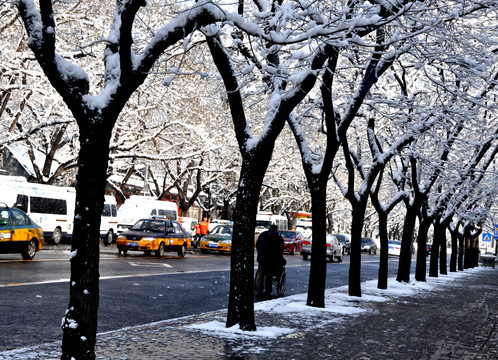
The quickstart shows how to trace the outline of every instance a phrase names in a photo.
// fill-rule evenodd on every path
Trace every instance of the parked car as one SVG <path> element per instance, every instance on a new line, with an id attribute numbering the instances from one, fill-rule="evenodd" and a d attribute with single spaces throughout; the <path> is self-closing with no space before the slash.
<path id="1" fill-rule="evenodd" d="M 362 238 L 361 241 L 361 251 L 363 252 L 367 252 L 370 254 L 376 254 L 377 250 L 377 246 L 373 240 L 374 239 L 368 238 Z"/>
<path id="2" fill-rule="evenodd" d="M 20 253 L 24 260 L 32 260 L 38 251 L 42 250 L 44 242 L 43 230 L 25 213 L 19 209 L 13 208 L 0 204 L 0 253 Z"/>
<path id="3" fill-rule="evenodd" d="M 339 241 L 335 236 L 331 234 L 326 234 L 326 256 L 332 263 L 335 259 L 339 262 L 342 262 L 343 259 L 342 246 Z M 305 261 L 311 255 L 312 239 L 312 235 L 305 240 L 304 239 L 301 253 Z"/>
<path id="4" fill-rule="evenodd" d="M 401 241 L 397 240 L 388 240 L 388 255 L 396 256 L 400 256 L 401 246 Z"/>
<path id="5" fill-rule="evenodd" d="M 184 229 L 178 222 L 162 219 L 140 219 L 132 227 L 132 228 L 121 233 L 116 240 L 117 247 L 120 254 L 126 255 L 129 250 L 136 251 L 143 251 L 147 254 L 155 251 L 156 256 L 161 257 L 168 251 L 176 251 L 179 256 L 184 257 L 187 251 L 191 246 L 191 237 L 189 232 Z"/>
<path id="6" fill-rule="evenodd" d="M 233 230 L 233 225 L 217 225 L 209 234 L 202 237 L 200 241 L 199 247 L 201 252 L 206 253 L 209 251 L 216 251 L 222 253 L 230 253 L 231 251 Z"/>
<path id="7" fill-rule="evenodd" d="M 302 247 L 304 239 L 303 235 L 300 232 L 291 230 L 281 230 L 277 232 L 283 237 L 284 241 L 284 252 L 289 252 L 292 256 L 296 253 L 302 253 Z"/>
<path id="8" fill-rule="evenodd" d="M 351 247 L 349 235 L 339 234 L 334 234 L 339 241 L 343 247 L 343 254 L 347 254 L 350 255 L 351 253 Z"/>

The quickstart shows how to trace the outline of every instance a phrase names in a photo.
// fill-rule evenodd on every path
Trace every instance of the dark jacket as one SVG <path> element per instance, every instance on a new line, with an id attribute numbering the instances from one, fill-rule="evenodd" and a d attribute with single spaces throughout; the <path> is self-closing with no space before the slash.
<path id="1" fill-rule="evenodd" d="M 279 235 L 278 231 L 273 230 L 269 230 L 260 234 L 260 235 L 257 241 L 256 246 L 258 253 L 257 260 L 259 263 L 263 263 L 267 265 L 276 265 L 280 264 L 280 266 L 285 265 L 285 260 L 283 257 L 284 241 L 281 235 Z"/>

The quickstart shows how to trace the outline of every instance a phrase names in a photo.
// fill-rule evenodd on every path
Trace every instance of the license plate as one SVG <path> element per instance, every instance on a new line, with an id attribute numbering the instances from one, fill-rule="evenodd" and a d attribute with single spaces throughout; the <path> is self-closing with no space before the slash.
<path id="1" fill-rule="evenodd" d="M 139 242 L 128 242 L 128 246 L 133 247 L 137 247 L 139 246 L 138 243 Z"/>
<path id="2" fill-rule="evenodd" d="M 209 242 L 208 247 L 217 248 L 218 246 L 218 244 L 216 243 L 210 243 Z"/>

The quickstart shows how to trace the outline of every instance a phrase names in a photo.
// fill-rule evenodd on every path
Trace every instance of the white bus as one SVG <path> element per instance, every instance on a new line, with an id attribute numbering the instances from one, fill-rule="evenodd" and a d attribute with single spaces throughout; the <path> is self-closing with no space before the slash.
<path id="1" fill-rule="evenodd" d="M 42 184 L 30 183 L 24 178 L 20 177 L 0 176 L 0 201 L 5 203 L 9 206 L 19 208 L 31 217 L 33 221 L 39 225 L 43 230 L 45 239 L 50 239 L 54 244 L 59 244 L 63 238 L 71 238 L 73 231 L 73 225 L 75 205 L 75 189 L 70 187 L 59 187 Z"/>

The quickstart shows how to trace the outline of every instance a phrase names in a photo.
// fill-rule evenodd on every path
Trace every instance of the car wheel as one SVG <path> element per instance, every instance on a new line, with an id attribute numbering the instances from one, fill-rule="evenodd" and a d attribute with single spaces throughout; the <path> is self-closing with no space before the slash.
<path id="1" fill-rule="evenodd" d="M 105 238 L 104 239 L 104 245 L 111 245 L 113 242 L 114 234 L 112 229 L 110 229 L 107 233 Z"/>
<path id="2" fill-rule="evenodd" d="M 294 255 L 295 253 L 295 245 L 293 245 L 291 252 L 290 250 L 290 255 Z"/>
<path id="3" fill-rule="evenodd" d="M 35 240 L 31 240 L 28 244 L 26 248 L 21 254 L 23 259 L 25 260 L 29 260 L 33 259 L 36 254 L 37 248 L 37 244 Z"/>
<path id="4" fill-rule="evenodd" d="M 182 245 L 178 250 L 178 256 L 183 257 L 185 257 L 186 253 L 186 249 L 185 245 Z"/>
<path id="5" fill-rule="evenodd" d="M 328 257 L 330 262 L 334 262 L 334 256 L 333 255 Z"/>
<path id="6" fill-rule="evenodd" d="M 159 246 L 157 251 L 156 252 L 156 256 L 160 258 L 164 256 L 165 250 L 165 246 L 163 242 L 161 242 L 161 244 Z"/>
<path id="7" fill-rule="evenodd" d="M 200 250 L 201 253 L 207 253 L 207 250 L 202 248 Z"/>
<path id="8" fill-rule="evenodd" d="M 307 260 L 308 258 L 308 254 L 307 253 L 303 253 L 302 256 L 303 256 L 303 260 Z"/>
<path id="9" fill-rule="evenodd" d="M 340 262 L 344 261 L 343 260 L 343 256 L 341 253 L 341 255 L 337 257 L 337 261 Z"/>
<path id="10" fill-rule="evenodd" d="M 60 244 L 62 240 L 62 233 L 60 229 L 58 228 L 56 228 L 53 233 L 51 237 L 51 241 L 56 245 Z"/>

